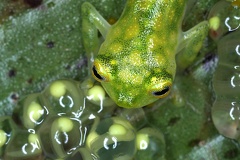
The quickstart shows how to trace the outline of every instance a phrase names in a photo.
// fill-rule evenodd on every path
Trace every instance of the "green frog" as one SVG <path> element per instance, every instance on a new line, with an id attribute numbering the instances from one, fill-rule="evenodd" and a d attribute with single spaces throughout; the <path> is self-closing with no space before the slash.
<path id="1" fill-rule="evenodd" d="M 127 0 L 125 7 L 121 16 L 116 23 L 110 25 L 90 3 L 86 2 L 82 4 L 82 30 L 83 42 L 89 61 L 89 67 L 94 78 L 101 83 L 103 87 L 112 100 L 120 107 L 129 108 L 137 108 L 145 106 L 161 98 L 167 97 L 171 90 L 175 76 L 176 70 L 176 63 L 180 68 L 184 68 L 192 63 L 201 47 L 204 40 L 208 32 L 209 25 L 207 21 L 204 21 L 187 31 L 183 32 L 181 28 L 187 2 L 187 0 Z M 99 46 L 98 30 L 104 39 L 103 43 Z M 178 54 L 178 64 L 176 61 L 176 54 Z"/>

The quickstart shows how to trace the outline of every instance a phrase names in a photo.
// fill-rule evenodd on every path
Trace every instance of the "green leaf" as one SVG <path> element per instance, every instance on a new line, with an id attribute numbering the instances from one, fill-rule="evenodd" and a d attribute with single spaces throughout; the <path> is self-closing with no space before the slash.
<path id="1" fill-rule="evenodd" d="M 61 0 L 57 1 L 46 1 L 37 8 L 26 10 L 20 14 L 14 16 L 10 16 L 6 22 L 0 26 L 0 83 L 1 87 L 0 98 L 0 115 L 9 114 L 11 113 L 16 100 L 27 94 L 40 91 L 51 81 L 61 78 L 78 78 L 85 77 L 86 63 L 83 57 L 84 51 L 81 40 L 81 20 L 80 9 L 83 1 L 69 0 Z M 116 1 L 108 0 L 100 2 L 92 0 L 92 3 L 106 19 L 116 19 L 120 16 L 124 4 L 123 1 Z M 7 5 L 6 1 L 0 5 L 3 10 L 3 5 Z"/>

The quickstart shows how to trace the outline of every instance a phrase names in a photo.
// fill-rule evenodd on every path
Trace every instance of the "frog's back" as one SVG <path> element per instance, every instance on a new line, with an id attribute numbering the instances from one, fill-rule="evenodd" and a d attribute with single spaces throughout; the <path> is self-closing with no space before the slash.
<path id="1" fill-rule="evenodd" d="M 144 0 L 140 1 L 136 0 L 128 0 L 125 8 L 122 15 L 116 24 L 113 25 L 108 34 L 105 42 L 102 47 L 103 53 L 111 58 L 111 55 L 117 60 L 121 61 L 125 58 L 129 59 L 134 52 L 135 60 L 140 55 L 141 59 L 147 60 L 142 63 L 142 67 L 157 68 L 155 67 L 162 69 L 167 67 L 166 72 L 174 76 L 175 68 L 175 59 L 176 49 L 182 32 L 181 29 L 181 24 L 185 6 L 185 0 Z"/>
<path id="2" fill-rule="evenodd" d="M 129 24 L 133 23 L 138 22 L 138 24 L 142 26 L 142 29 L 151 28 L 158 30 L 162 28 L 168 27 L 179 26 L 181 22 L 186 2 L 186 0 L 140 0 L 142 1 L 136 0 L 128 0 L 126 6 L 120 19 L 119 18 L 119 23 L 121 23 L 121 21 L 127 22 L 126 25 Z M 168 23 L 171 22 L 173 23 Z"/>

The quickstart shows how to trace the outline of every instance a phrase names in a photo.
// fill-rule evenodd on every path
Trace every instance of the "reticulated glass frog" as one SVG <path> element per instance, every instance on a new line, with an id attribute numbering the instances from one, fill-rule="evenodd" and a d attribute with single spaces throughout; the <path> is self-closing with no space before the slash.
<path id="1" fill-rule="evenodd" d="M 108 94 L 119 106 L 127 108 L 133 108 L 142 107 L 168 95 L 172 87 L 176 71 L 176 62 L 175 57 L 177 53 L 182 52 L 178 57 L 179 63 L 177 63 L 180 67 L 184 68 L 190 64 L 195 58 L 202 45 L 202 43 L 208 32 L 208 22 L 204 21 L 186 32 L 182 32 L 181 27 L 187 0 L 128 0 L 124 10 L 120 18 L 114 25 L 110 25 L 96 10 L 92 5 L 86 2 L 82 5 L 82 30 L 84 46 L 89 57 L 89 65 L 91 69 L 93 77 L 100 82 Z M 99 49 L 98 29 L 105 40 Z"/>

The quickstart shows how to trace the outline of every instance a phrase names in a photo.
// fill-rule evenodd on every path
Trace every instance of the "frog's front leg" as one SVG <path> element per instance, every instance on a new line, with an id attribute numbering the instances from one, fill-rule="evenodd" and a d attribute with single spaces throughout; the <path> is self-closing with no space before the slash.
<path id="1" fill-rule="evenodd" d="M 98 52 L 99 46 L 98 29 L 104 38 L 105 38 L 108 31 L 110 27 L 110 25 L 99 13 L 90 3 L 86 2 L 84 2 L 81 7 L 82 23 L 82 35 L 83 45 L 85 49 L 88 60 L 88 78 L 83 82 L 81 87 L 85 89 L 91 88 L 93 85 L 94 80 L 91 75 L 92 66 L 94 59 Z"/>
<path id="2" fill-rule="evenodd" d="M 98 52 L 100 45 L 98 35 L 98 31 L 100 32 L 103 37 L 104 38 L 105 38 L 111 26 L 110 25 L 99 13 L 90 3 L 86 2 L 84 2 L 81 7 L 82 21 L 82 34 L 83 44 L 87 55 L 88 61 L 88 77 L 83 83 L 82 81 L 81 87 L 84 91 L 87 96 L 92 102 L 97 104 L 104 99 L 104 104 L 105 106 L 112 105 L 114 104 L 112 100 L 108 97 L 105 97 L 105 92 L 102 87 L 101 87 L 97 85 L 93 86 L 95 81 L 92 77 L 91 74 L 92 66 L 94 59 Z"/>
<path id="3" fill-rule="evenodd" d="M 88 59 L 88 66 L 89 76 L 90 76 L 92 65 L 94 58 L 97 54 L 98 53 L 99 45 L 98 30 L 100 31 L 101 35 L 105 38 L 111 26 L 110 25 L 99 13 L 90 3 L 86 2 L 84 2 L 81 7 L 82 21 L 82 35 L 83 43 Z"/>
<path id="4" fill-rule="evenodd" d="M 204 21 L 187 31 L 183 33 L 182 38 L 181 40 L 180 38 L 180 42 L 178 46 L 178 52 L 180 52 L 177 56 L 177 62 L 178 66 L 180 69 L 184 69 L 190 65 L 192 64 L 192 63 L 195 59 L 198 53 L 201 48 L 205 38 L 206 38 L 207 35 L 209 30 L 209 23 L 206 21 Z"/>

